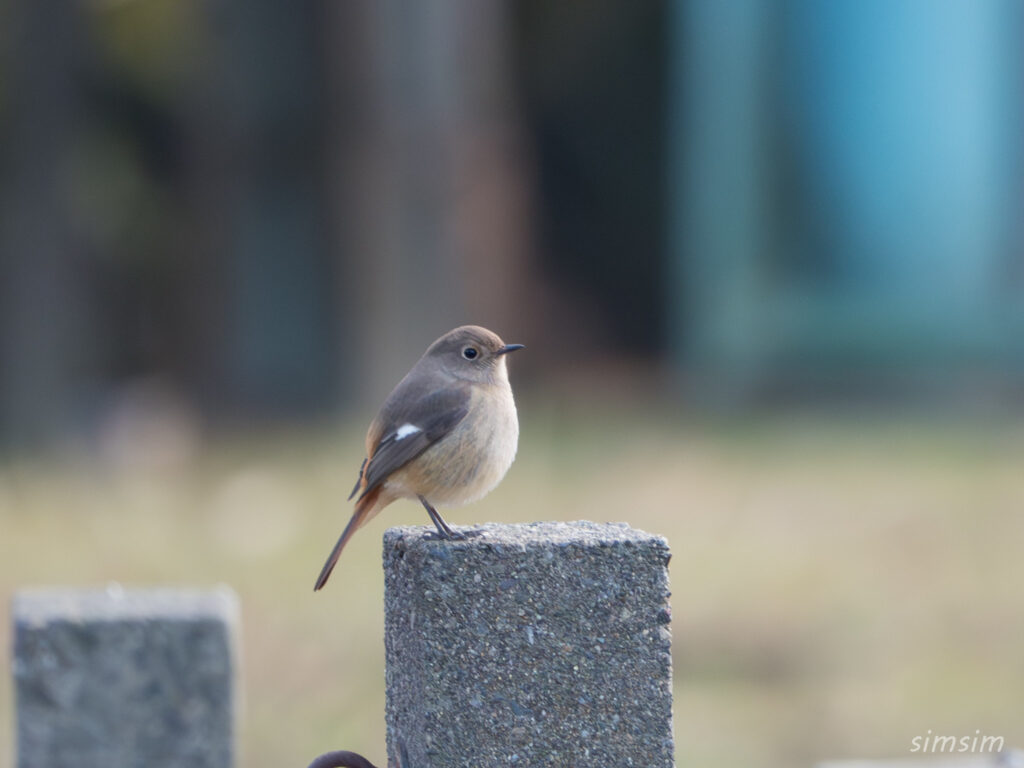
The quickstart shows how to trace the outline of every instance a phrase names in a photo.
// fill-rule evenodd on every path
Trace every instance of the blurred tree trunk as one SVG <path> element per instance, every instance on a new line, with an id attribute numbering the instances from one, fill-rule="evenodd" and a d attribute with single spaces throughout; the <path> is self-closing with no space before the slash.
<path id="1" fill-rule="evenodd" d="M 6 73 L 7 99 L 3 143 L 4 184 L 0 205 L 0 425 L 0 436 L 17 443 L 37 443 L 61 436 L 78 414 L 90 389 L 82 386 L 94 372 L 96 350 L 85 247 L 76 229 L 76 194 L 85 194 L 77 185 L 75 140 L 83 119 L 81 77 L 88 49 L 88 25 L 79 2 L 55 0 L 15 0 L 6 11 L 7 60 L 2 64 Z"/>
<path id="2" fill-rule="evenodd" d="M 313 415 L 336 401 L 336 338 L 332 310 L 332 267 L 324 241 L 323 171 L 319 164 L 322 141 L 322 102 L 318 79 L 316 14 L 312 6 L 268 0 L 218 0 L 205 4 L 208 40 L 204 79 L 196 84 L 186 118 L 190 145 L 189 192 L 193 232 L 187 250 L 189 282 L 195 289 L 193 313 L 186 319 L 191 346 L 192 388 L 210 411 L 219 417 L 263 415 Z"/>
<path id="3" fill-rule="evenodd" d="M 462 322 L 485 324 L 507 338 L 522 341 L 530 337 L 537 314 L 525 312 L 524 294 L 530 282 L 530 221 L 527 166 L 511 88 L 508 8 L 503 0 L 444 0 L 428 3 L 386 1 L 328 4 L 325 28 L 329 78 L 328 150 L 334 248 L 341 256 L 342 353 L 352 393 L 362 403 L 377 402 L 432 339 Z"/>

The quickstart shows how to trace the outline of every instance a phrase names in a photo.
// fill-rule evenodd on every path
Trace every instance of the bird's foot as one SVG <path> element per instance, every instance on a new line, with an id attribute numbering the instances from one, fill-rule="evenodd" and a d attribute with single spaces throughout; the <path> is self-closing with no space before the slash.
<path id="1" fill-rule="evenodd" d="M 424 538 L 442 540 L 461 541 L 485 535 L 483 530 L 477 528 L 461 531 L 450 527 L 445 531 L 439 530 L 428 532 Z"/>

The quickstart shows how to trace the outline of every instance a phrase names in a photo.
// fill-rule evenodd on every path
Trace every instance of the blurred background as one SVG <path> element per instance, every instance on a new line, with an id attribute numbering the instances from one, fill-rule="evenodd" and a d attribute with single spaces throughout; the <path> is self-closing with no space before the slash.
<path id="1" fill-rule="evenodd" d="M 1024 7 L 1014 0 L 683 0 L 641 3 L 468 0 L 291 3 L 269 0 L 8 0 L 0 6 L 0 581 L 3 598 L 26 585 L 230 584 L 242 595 L 246 701 L 242 764 L 301 766 L 326 749 L 354 749 L 383 764 L 383 659 L 379 538 L 386 525 L 428 522 L 415 505 L 397 504 L 353 540 L 326 592 L 313 596 L 312 581 L 345 520 L 368 418 L 430 341 L 459 323 L 479 323 L 528 348 L 511 363 L 522 423 L 519 460 L 487 500 L 447 516 L 454 523 L 548 519 L 622 520 L 668 537 L 673 552 L 677 762 L 682 766 L 810 765 L 819 758 L 905 756 L 915 735 L 990 733 L 1020 747 L 1024 701 L 1024 419 Z M 10 674 L 0 679 L 0 743 L 11 743 Z"/>

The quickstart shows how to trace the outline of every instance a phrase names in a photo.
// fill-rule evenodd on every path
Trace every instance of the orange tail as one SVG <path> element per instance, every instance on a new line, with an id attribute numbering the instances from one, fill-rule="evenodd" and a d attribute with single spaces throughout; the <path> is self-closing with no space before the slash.
<path id="1" fill-rule="evenodd" d="M 353 514 L 326 561 L 315 584 L 314 591 L 320 590 L 326 583 L 349 538 L 353 535 L 358 528 L 370 519 L 375 511 L 375 507 L 381 492 L 381 487 L 377 487 L 372 491 L 359 499 L 356 504 Z"/>

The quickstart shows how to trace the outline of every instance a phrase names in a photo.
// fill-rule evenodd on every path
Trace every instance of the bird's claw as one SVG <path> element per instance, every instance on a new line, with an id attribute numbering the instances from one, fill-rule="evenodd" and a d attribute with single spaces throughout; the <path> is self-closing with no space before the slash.
<path id="1" fill-rule="evenodd" d="M 446 531 L 437 530 L 428 532 L 424 537 L 430 539 L 457 541 L 463 541 L 480 536 L 484 535 L 484 531 L 477 529 L 472 529 L 465 531 L 461 531 L 450 528 Z"/>

